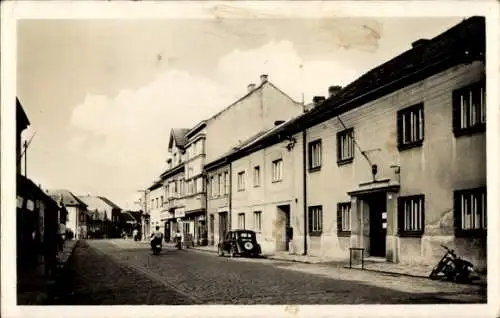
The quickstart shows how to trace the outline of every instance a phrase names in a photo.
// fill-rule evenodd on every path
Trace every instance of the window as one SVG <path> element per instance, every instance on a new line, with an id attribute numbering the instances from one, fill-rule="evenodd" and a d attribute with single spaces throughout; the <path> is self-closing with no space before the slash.
<path id="1" fill-rule="evenodd" d="M 471 189 L 455 191 L 454 196 L 454 211 L 455 233 L 458 236 L 465 236 L 477 234 L 484 234 L 487 227 L 487 204 L 486 187 Z"/>
<path id="2" fill-rule="evenodd" d="M 219 180 L 217 175 L 213 177 L 213 194 L 214 196 L 218 196 L 219 194 L 219 183 L 218 185 Z"/>
<path id="3" fill-rule="evenodd" d="M 343 203 L 338 203 L 337 208 L 337 232 L 338 236 L 350 236 L 351 232 L 350 222 L 351 220 L 351 203 L 349 202 L 345 202 Z"/>
<path id="4" fill-rule="evenodd" d="M 238 177 L 237 182 L 238 190 L 241 191 L 245 190 L 245 172 L 243 171 L 238 173 Z"/>
<path id="5" fill-rule="evenodd" d="M 454 91 L 452 95 L 453 101 L 453 128 L 455 136 L 460 136 L 485 131 L 486 123 L 486 97 L 485 80 L 481 80 L 481 81 Z"/>
<path id="6" fill-rule="evenodd" d="M 222 195 L 224 190 L 223 179 L 223 178 L 222 174 L 219 174 L 218 177 L 218 183 L 219 189 L 218 191 L 219 195 Z"/>
<path id="7" fill-rule="evenodd" d="M 160 207 L 159 206 L 159 200 L 160 199 L 156 198 L 156 208 Z"/>
<path id="8" fill-rule="evenodd" d="M 421 104 L 414 105 L 401 110 L 397 112 L 398 147 L 401 151 L 402 150 L 420 146 L 422 145 L 424 138 L 424 108 L 423 103 L 419 103 Z"/>
<path id="9" fill-rule="evenodd" d="M 193 168 L 188 168 L 188 178 L 191 178 L 193 175 Z"/>
<path id="10" fill-rule="evenodd" d="M 254 185 L 255 187 L 260 186 L 260 166 L 256 166 L 255 168 L 254 166 Z"/>
<path id="11" fill-rule="evenodd" d="M 190 232 L 190 223 L 188 222 L 184 222 L 183 225 L 183 232 L 184 236 L 185 234 L 189 234 Z"/>
<path id="12" fill-rule="evenodd" d="M 312 236 L 317 236 L 321 235 L 322 231 L 322 225 L 323 221 L 322 216 L 322 206 L 311 206 L 313 207 L 309 207 L 308 216 L 308 224 L 309 234 Z"/>
<path id="13" fill-rule="evenodd" d="M 281 159 L 279 159 L 272 162 L 272 182 L 282 181 L 283 167 L 283 160 Z"/>
<path id="14" fill-rule="evenodd" d="M 192 146 L 193 150 L 193 156 L 196 156 L 197 154 L 197 142 L 195 142 L 192 144 L 193 148 Z"/>
<path id="15" fill-rule="evenodd" d="M 214 176 L 211 176 L 210 181 L 209 189 L 210 189 L 209 191 L 209 195 L 213 197 L 214 195 L 215 197 L 215 185 Z"/>
<path id="16" fill-rule="evenodd" d="M 399 236 L 422 236 L 424 230 L 425 218 L 425 202 L 424 195 L 417 195 L 413 196 L 399 197 L 398 200 L 398 232 Z"/>
<path id="17" fill-rule="evenodd" d="M 164 203 L 164 197 L 162 194 L 161 199 L 161 207 L 163 207 Z"/>
<path id="18" fill-rule="evenodd" d="M 260 232 L 262 229 L 262 218 L 261 220 L 262 212 L 260 211 L 255 211 L 254 214 L 254 230 L 258 232 Z"/>
<path id="19" fill-rule="evenodd" d="M 317 141 L 310 142 L 309 145 L 309 170 L 312 171 L 316 171 L 320 169 L 322 161 L 321 154 L 322 156 L 321 140 L 315 140 Z"/>
<path id="20" fill-rule="evenodd" d="M 189 195 L 194 193 L 194 184 L 193 180 L 189 180 L 188 183 L 188 193 Z"/>
<path id="21" fill-rule="evenodd" d="M 338 165 L 350 163 L 354 160 L 354 130 L 355 129 L 351 128 L 337 133 L 337 161 Z"/>
<path id="22" fill-rule="evenodd" d="M 241 229 L 245 229 L 245 214 L 243 213 L 239 213 L 238 216 L 238 228 Z"/>
<path id="23" fill-rule="evenodd" d="M 225 194 L 229 194 L 229 189 L 230 185 L 229 174 L 228 172 L 224 172 L 225 188 Z"/>

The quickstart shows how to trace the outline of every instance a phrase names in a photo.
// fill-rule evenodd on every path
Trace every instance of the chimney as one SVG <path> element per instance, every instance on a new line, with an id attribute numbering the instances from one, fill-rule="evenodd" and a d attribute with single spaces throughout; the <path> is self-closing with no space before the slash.
<path id="1" fill-rule="evenodd" d="M 419 39 L 415 41 L 412 44 L 412 48 L 415 48 L 422 45 L 426 44 L 431 40 L 427 39 Z"/>
<path id="2" fill-rule="evenodd" d="M 268 81 L 268 75 L 266 74 L 262 74 L 261 76 L 260 74 L 261 83 L 264 83 Z"/>
<path id="3" fill-rule="evenodd" d="M 338 94 L 342 89 L 342 87 L 338 85 L 334 85 L 336 86 L 330 86 L 328 90 L 329 95 L 329 99 L 330 98 Z"/>
<path id="4" fill-rule="evenodd" d="M 278 120 L 274 122 L 274 125 L 277 126 L 282 124 L 286 121 L 282 120 Z"/>
<path id="5" fill-rule="evenodd" d="M 248 92 L 250 92 L 254 90 L 256 86 L 256 84 L 252 83 L 251 82 L 248 86 Z"/>
<path id="6" fill-rule="evenodd" d="M 323 96 L 314 96 L 313 99 L 313 103 L 314 107 L 318 106 L 319 105 L 323 102 L 325 101 L 325 97 Z"/>

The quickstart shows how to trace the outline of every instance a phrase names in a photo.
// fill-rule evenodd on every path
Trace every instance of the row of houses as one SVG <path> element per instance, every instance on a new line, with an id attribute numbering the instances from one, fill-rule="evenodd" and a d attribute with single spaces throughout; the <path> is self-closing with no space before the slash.
<path id="1" fill-rule="evenodd" d="M 443 255 L 441 244 L 449 246 L 481 268 L 486 268 L 486 137 L 485 22 L 482 17 L 472 17 L 431 39 L 421 39 L 413 42 L 410 49 L 368 72 L 344 88 L 331 86 L 326 97 L 316 96 L 310 106 L 295 102 L 263 76 L 259 86 L 250 84 L 247 94 L 217 114 L 189 129 L 172 129 L 168 146 L 168 167 L 148 190 L 147 200 L 152 223 L 163 228 L 167 237 L 179 228 L 197 244 L 216 245 L 229 229 L 251 229 L 255 231 L 265 254 L 284 252 L 348 260 L 350 248 L 364 248 L 369 256 L 406 264 L 433 264 Z"/>

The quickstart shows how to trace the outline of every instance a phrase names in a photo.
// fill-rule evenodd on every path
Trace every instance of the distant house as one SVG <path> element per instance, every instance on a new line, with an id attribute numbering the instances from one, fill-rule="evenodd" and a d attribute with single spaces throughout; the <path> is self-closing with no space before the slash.
<path id="1" fill-rule="evenodd" d="M 121 208 L 106 197 L 89 195 L 78 196 L 78 198 L 87 205 L 87 231 L 89 238 L 102 238 L 119 237 L 120 232 L 119 225 Z"/>
<path id="2" fill-rule="evenodd" d="M 87 205 L 82 201 L 78 197 L 68 190 L 61 189 L 59 190 L 49 190 L 48 193 L 55 201 L 63 204 L 66 208 L 68 212 L 66 223 L 66 229 L 72 231 L 77 239 L 82 239 L 87 238 Z"/>
<path id="3" fill-rule="evenodd" d="M 100 196 L 85 195 L 83 196 L 78 196 L 79 199 L 84 202 L 87 206 L 88 213 L 90 218 L 103 221 L 107 221 L 118 222 L 120 217 L 121 209 L 120 207 L 107 198 Z"/>

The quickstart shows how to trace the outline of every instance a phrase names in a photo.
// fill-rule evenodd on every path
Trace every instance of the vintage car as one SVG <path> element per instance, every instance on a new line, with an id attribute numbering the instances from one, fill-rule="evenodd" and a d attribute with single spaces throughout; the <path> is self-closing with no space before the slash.
<path id="1" fill-rule="evenodd" d="M 249 230 L 233 230 L 228 232 L 218 245 L 218 255 L 222 257 L 226 252 L 232 257 L 237 255 L 241 256 L 245 256 L 256 257 L 261 255 L 261 246 L 257 243 L 256 236 L 256 232 Z"/>

